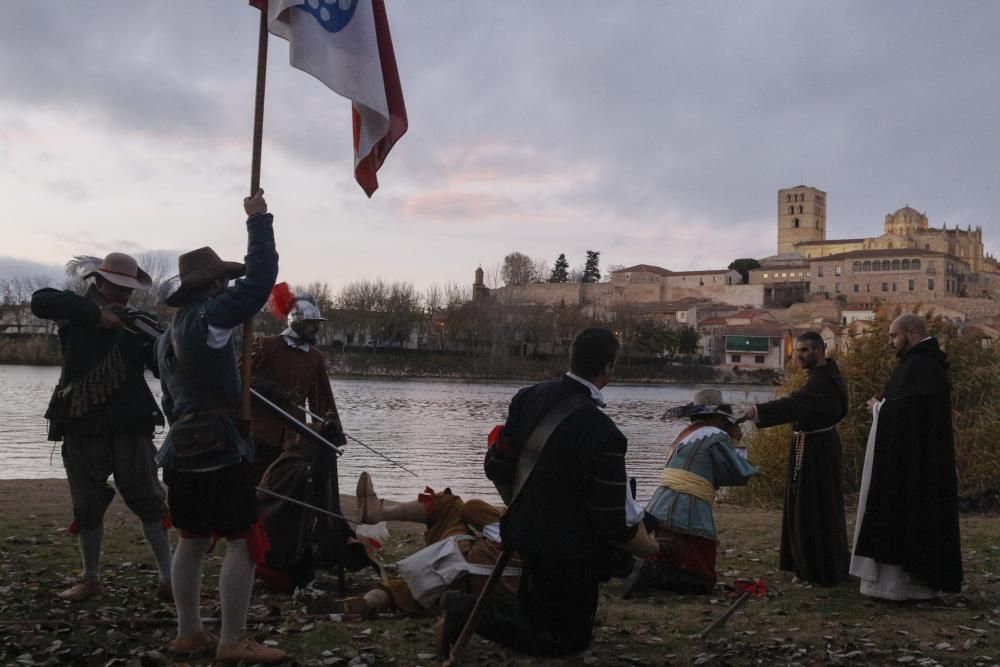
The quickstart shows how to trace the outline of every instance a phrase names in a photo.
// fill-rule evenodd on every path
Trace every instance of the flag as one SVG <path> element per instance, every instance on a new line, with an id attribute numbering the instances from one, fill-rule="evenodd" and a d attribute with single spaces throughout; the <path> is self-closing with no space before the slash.
<path id="1" fill-rule="evenodd" d="M 251 4 L 267 11 L 269 32 L 290 42 L 290 64 L 320 80 L 333 91 L 351 100 L 356 180 L 370 198 L 378 186 L 376 174 L 395 142 L 407 131 L 408 122 L 383 0 L 268 0 L 251 0 Z"/>

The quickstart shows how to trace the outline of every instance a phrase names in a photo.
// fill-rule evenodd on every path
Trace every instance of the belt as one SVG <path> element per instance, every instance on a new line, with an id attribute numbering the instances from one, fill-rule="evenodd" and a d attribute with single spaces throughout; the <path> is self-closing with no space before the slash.
<path id="1" fill-rule="evenodd" d="M 816 434 L 835 430 L 839 422 L 832 425 L 818 429 L 806 431 L 794 431 L 795 460 L 794 464 L 792 482 L 792 489 L 794 493 L 796 484 L 803 461 L 805 440 L 808 435 Z"/>
<path id="2" fill-rule="evenodd" d="M 182 415 L 175 420 L 184 423 L 194 421 L 198 421 L 202 419 L 217 417 L 227 417 L 231 418 L 236 414 L 234 409 L 218 408 L 199 411 Z"/>

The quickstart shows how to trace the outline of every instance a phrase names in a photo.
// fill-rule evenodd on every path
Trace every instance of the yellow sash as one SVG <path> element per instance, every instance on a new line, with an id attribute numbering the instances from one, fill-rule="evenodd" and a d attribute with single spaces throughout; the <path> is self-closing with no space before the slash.
<path id="1" fill-rule="evenodd" d="M 661 474 L 661 484 L 677 492 L 689 494 L 706 502 L 710 505 L 714 504 L 716 490 L 706 478 L 687 470 L 670 468 L 664 468 Z"/>

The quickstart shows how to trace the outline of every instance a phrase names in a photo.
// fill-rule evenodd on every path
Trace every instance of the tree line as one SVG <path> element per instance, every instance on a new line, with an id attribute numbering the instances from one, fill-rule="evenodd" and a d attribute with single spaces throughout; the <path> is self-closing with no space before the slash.
<path id="1" fill-rule="evenodd" d="M 601 281 L 600 260 L 600 251 L 587 250 L 582 268 L 572 270 L 564 252 L 559 254 L 551 270 L 546 260 L 533 259 L 520 251 L 513 251 L 504 257 L 500 270 L 500 276 L 504 286 L 511 286 L 547 283 L 593 283 Z M 613 266 L 606 277 L 610 281 L 610 272 L 617 269 Z"/>

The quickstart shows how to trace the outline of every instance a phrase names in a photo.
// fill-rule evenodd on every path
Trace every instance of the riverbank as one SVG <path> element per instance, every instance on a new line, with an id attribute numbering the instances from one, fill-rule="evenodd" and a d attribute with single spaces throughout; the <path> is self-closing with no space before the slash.
<path id="1" fill-rule="evenodd" d="M 737 576 L 764 579 L 770 591 L 767 599 L 747 601 L 723 626 L 701 641 L 695 637 L 732 602 L 722 593 L 709 597 L 657 594 L 621 601 L 618 580 L 604 584 L 594 646 L 587 654 L 563 661 L 524 658 L 477 639 L 471 643 L 466 664 L 522 666 L 551 665 L 831 664 L 878 665 L 893 663 L 968 665 L 1000 665 L 1000 515 L 963 515 L 962 534 L 966 582 L 963 593 L 920 604 L 883 604 L 862 598 L 853 583 L 826 589 L 800 585 L 776 569 L 780 511 L 718 505 L 720 582 L 731 584 Z M 7 480 L 0 485 L 0 664 L 170 664 L 169 646 L 174 633 L 172 607 L 153 601 L 155 571 L 135 519 L 117 497 L 107 514 L 104 568 L 105 595 L 77 606 L 55 598 L 80 568 L 75 539 L 66 533 L 71 508 L 65 480 Z M 252 632 L 292 652 L 298 665 L 433 665 L 430 616 L 386 615 L 366 620 L 328 616 L 330 596 L 266 596 L 254 591 Z M 392 523 L 380 557 L 389 563 L 418 549 L 422 541 L 415 525 Z M 217 578 L 222 546 L 209 557 L 203 601 L 205 617 L 216 617 Z M 348 575 L 349 595 L 366 591 L 375 581 L 368 572 Z M 323 576 L 317 586 L 335 592 L 336 579 Z M 344 512 L 353 517 L 354 499 L 344 496 Z"/>
<path id="2" fill-rule="evenodd" d="M 569 359 L 564 355 L 527 355 L 490 354 L 489 350 L 463 351 L 385 348 L 344 348 L 320 347 L 327 357 L 328 373 L 341 377 L 400 378 L 432 378 L 478 380 L 502 380 L 532 382 L 555 377 L 566 370 Z M 749 384 L 774 385 L 780 374 L 770 370 L 748 371 L 728 367 L 656 358 L 630 359 L 622 358 L 616 366 L 616 379 L 623 382 L 661 384 Z M 29 336 L 16 340 L 9 338 L 0 340 L 0 364 L 35 365 L 59 365 L 62 360 L 55 337 Z"/>

